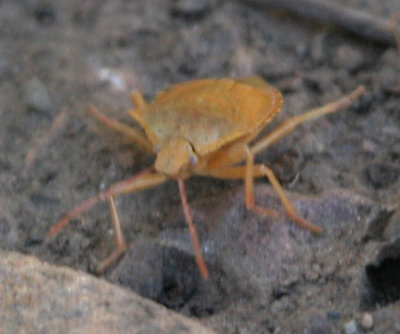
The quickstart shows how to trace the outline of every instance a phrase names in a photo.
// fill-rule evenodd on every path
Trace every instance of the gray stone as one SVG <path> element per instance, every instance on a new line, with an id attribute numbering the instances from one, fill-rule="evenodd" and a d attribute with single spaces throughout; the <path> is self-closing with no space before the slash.
<path id="1" fill-rule="evenodd" d="M 51 112 L 52 108 L 52 103 L 51 98 L 47 89 L 43 82 L 36 78 L 33 78 L 24 83 L 23 88 L 23 94 L 25 103 L 28 108 L 34 111 L 41 112 L 47 114 Z"/>
<path id="2" fill-rule="evenodd" d="M 40 261 L 32 256 L 26 256 L 13 252 L 0 252 L 0 333 L 86 333 L 202 333 L 206 334 L 214 332 L 187 318 L 133 293 L 82 272 L 78 272 L 62 267 L 56 267 Z"/>

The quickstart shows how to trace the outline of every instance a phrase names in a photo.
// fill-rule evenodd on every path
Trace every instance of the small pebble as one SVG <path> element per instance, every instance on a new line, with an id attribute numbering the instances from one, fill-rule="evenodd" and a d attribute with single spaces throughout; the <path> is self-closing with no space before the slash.
<path id="1" fill-rule="evenodd" d="M 45 227 L 39 224 L 34 224 L 29 230 L 28 228 L 28 233 L 27 237 L 25 241 L 25 245 L 29 247 L 40 244 L 43 242 L 47 231 Z"/>
<path id="2" fill-rule="evenodd" d="M 172 11 L 172 13 L 179 16 L 192 17 L 192 18 L 199 17 L 203 16 L 206 12 L 208 8 L 208 4 L 207 0 L 177 0 L 173 6 Z"/>
<path id="3" fill-rule="evenodd" d="M 371 314 L 369 313 L 364 313 L 362 316 L 361 321 L 361 325 L 363 329 L 368 330 L 372 328 L 373 326 L 373 318 Z"/>
<path id="4" fill-rule="evenodd" d="M 390 69 L 397 65 L 398 59 L 398 50 L 395 48 L 390 48 L 383 53 L 380 59 L 380 62 L 384 65 L 388 65 Z"/>
<path id="5" fill-rule="evenodd" d="M 97 73 L 101 81 L 107 82 L 116 91 L 127 91 L 126 82 L 122 73 L 116 70 L 109 68 L 103 67 Z"/>
<path id="6" fill-rule="evenodd" d="M 381 72 L 379 81 L 382 91 L 388 94 L 392 94 L 394 91 L 396 94 L 396 87 L 398 86 L 399 82 L 399 73 L 398 69 L 397 71 L 393 68 L 387 68 Z"/>
<path id="7" fill-rule="evenodd" d="M 280 314 L 290 309 L 290 304 L 291 304 L 289 299 L 286 295 L 278 300 L 274 301 L 271 306 L 271 313 L 274 314 Z"/>
<path id="8" fill-rule="evenodd" d="M 327 316 L 331 319 L 336 320 L 341 318 L 341 312 L 340 312 L 336 310 L 331 310 L 327 312 Z"/>
<path id="9" fill-rule="evenodd" d="M 52 205 L 56 205 L 59 204 L 59 201 L 55 198 L 44 194 L 39 192 L 33 192 L 29 197 L 32 204 L 36 207 L 48 207 Z"/>
<path id="10" fill-rule="evenodd" d="M 255 67 L 257 55 L 254 51 L 249 48 L 240 47 L 234 52 L 231 59 L 230 58 L 230 63 L 231 73 L 236 76 L 248 76 L 255 73 Z"/>
<path id="11" fill-rule="evenodd" d="M 357 325 L 355 321 L 353 319 L 345 324 L 344 325 L 344 330 L 345 334 L 356 334 L 358 331 Z"/>
<path id="12" fill-rule="evenodd" d="M 312 269 L 305 272 L 305 276 L 307 280 L 311 281 L 315 281 L 319 279 L 321 275 L 319 274 L 321 273 L 313 268 Z"/>
<path id="13" fill-rule="evenodd" d="M 306 57 L 308 53 L 309 50 L 307 45 L 303 43 L 299 43 L 299 45 L 296 45 L 295 49 L 296 53 L 299 57 Z"/>
<path id="14" fill-rule="evenodd" d="M 56 18 L 56 13 L 55 9 L 51 4 L 51 3 L 46 1 L 46 2 L 39 3 L 37 7 L 34 10 L 34 16 L 37 21 L 38 22 L 42 24 L 50 24 L 55 22 Z"/>
<path id="15" fill-rule="evenodd" d="M 43 82 L 36 78 L 33 78 L 24 83 L 23 88 L 23 95 L 24 101 L 27 107 L 32 110 L 43 113 L 48 114 L 52 111 L 52 102 L 48 91 Z"/>
<path id="16" fill-rule="evenodd" d="M 362 143 L 362 149 L 366 152 L 371 153 L 375 153 L 379 151 L 380 147 L 376 142 L 369 139 L 364 139 Z"/>
<path id="17" fill-rule="evenodd" d="M 364 56 L 361 51 L 353 47 L 346 45 L 342 45 L 337 48 L 335 54 L 334 52 L 333 61 L 334 65 L 338 68 L 347 70 L 349 72 L 353 72 L 358 70 L 364 65 L 365 61 Z"/>

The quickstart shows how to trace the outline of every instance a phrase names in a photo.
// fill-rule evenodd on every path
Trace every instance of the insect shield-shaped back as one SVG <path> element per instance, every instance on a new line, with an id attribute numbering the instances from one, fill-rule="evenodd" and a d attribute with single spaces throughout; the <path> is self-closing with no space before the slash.
<path id="1" fill-rule="evenodd" d="M 198 80 L 187 83 L 174 85 L 169 89 L 160 93 L 152 103 L 131 111 L 131 115 L 135 118 L 144 129 L 147 137 L 155 147 L 162 147 L 170 138 L 177 137 L 186 138 L 190 143 L 198 156 L 203 157 L 217 150 L 221 147 L 238 139 L 249 136 L 255 136 L 260 129 L 280 110 L 282 99 L 279 91 L 268 84 L 259 77 L 247 77 L 236 80 L 230 79 L 210 79 Z"/>

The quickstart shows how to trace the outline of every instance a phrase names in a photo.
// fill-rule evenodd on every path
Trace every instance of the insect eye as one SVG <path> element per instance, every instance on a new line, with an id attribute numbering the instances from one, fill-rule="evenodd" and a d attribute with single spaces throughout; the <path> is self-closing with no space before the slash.
<path id="1" fill-rule="evenodd" d="M 198 162 L 198 157 L 194 154 L 190 154 L 189 159 L 190 164 L 192 165 L 196 165 Z"/>

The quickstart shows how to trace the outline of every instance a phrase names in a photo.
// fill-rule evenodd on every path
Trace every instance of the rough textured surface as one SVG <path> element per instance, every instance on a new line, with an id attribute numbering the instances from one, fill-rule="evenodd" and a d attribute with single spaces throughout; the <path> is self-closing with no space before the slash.
<path id="1" fill-rule="evenodd" d="M 0 332 L 4 334 L 19 333 L 138 333 L 199 333 L 210 334 L 215 332 L 205 328 L 199 324 L 137 295 L 82 272 L 77 272 L 67 268 L 53 266 L 42 262 L 32 256 L 27 256 L 12 252 L 0 252 Z"/>
<path id="2" fill-rule="evenodd" d="M 154 159 L 140 152 L 132 143 L 92 120 L 84 110 L 90 102 L 110 116 L 133 125 L 125 111 L 130 107 L 129 94 L 132 89 L 141 89 L 147 100 L 171 84 L 197 78 L 260 75 L 283 92 L 284 100 L 283 111 L 267 126 L 266 132 L 287 118 L 336 99 L 361 84 L 367 85 L 367 94 L 351 107 L 339 113 L 305 124 L 258 156 L 256 160 L 272 167 L 299 213 L 326 230 L 320 238 L 300 229 L 287 219 L 276 195 L 265 180 L 258 180 L 256 187 L 257 203 L 279 211 L 278 218 L 260 217 L 245 210 L 242 182 L 194 178 L 187 181 L 188 196 L 211 276 L 208 282 L 201 281 L 194 262 L 190 240 L 181 209 L 177 185 L 171 181 L 157 188 L 117 198 L 117 204 L 130 248 L 125 256 L 103 276 L 107 280 L 132 289 L 187 316 L 195 317 L 219 333 L 336 333 L 342 331 L 396 332 L 398 328 L 400 237 L 400 78 L 399 51 L 354 36 L 334 27 L 316 24 L 280 11 L 261 10 L 243 2 L 217 0 L 199 1 L 78 1 L 2 0 L 0 7 L 0 248 L 35 255 L 42 260 L 90 272 L 114 247 L 107 206 L 102 203 L 72 222 L 55 240 L 44 241 L 47 229 L 77 203 L 151 165 Z M 385 19 L 400 7 L 398 0 L 344 0 L 340 2 Z M 373 328 L 363 329 L 365 312 L 372 316 Z M 121 306 L 121 317 L 130 317 Z M 53 301 L 61 307 L 64 299 Z"/>

